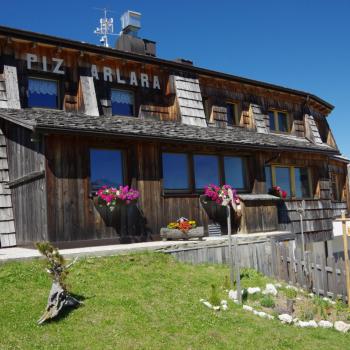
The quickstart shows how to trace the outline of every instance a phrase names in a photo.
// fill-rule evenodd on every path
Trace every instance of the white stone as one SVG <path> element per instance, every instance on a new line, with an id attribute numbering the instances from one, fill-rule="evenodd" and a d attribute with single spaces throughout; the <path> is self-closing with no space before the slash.
<path id="1" fill-rule="evenodd" d="M 238 300 L 234 299 L 236 300 L 233 300 L 234 303 L 238 305 L 240 304 Z"/>
<path id="2" fill-rule="evenodd" d="M 294 318 L 293 321 L 294 325 L 295 324 L 300 320 L 298 318 Z"/>
<path id="3" fill-rule="evenodd" d="M 257 315 L 262 318 L 267 318 L 267 313 L 261 311 L 260 313 L 259 311 Z"/>
<path id="4" fill-rule="evenodd" d="M 200 302 L 204 302 L 206 300 L 204 299 L 200 299 Z"/>
<path id="5" fill-rule="evenodd" d="M 275 319 L 273 318 L 275 317 L 269 314 L 267 314 L 267 319 L 271 320 Z"/>
<path id="6" fill-rule="evenodd" d="M 309 321 L 303 321 L 299 320 L 296 324 L 296 326 L 303 328 L 317 328 L 318 326 L 316 322 L 316 321 L 313 320 Z"/>
<path id="7" fill-rule="evenodd" d="M 248 294 L 252 295 L 258 293 L 262 292 L 260 291 L 262 290 L 258 287 L 249 287 L 247 290 Z"/>
<path id="8" fill-rule="evenodd" d="M 229 298 L 233 300 L 237 300 L 237 291 L 231 290 L 229 292 Z"/>
<path id="9" fill-rule="evenodd" d="M 275 286 L 277 288 L 282 288 L 282 284 L 278 283 L 276 283 Z"/>
<path id="10" fill-rule="evenodd" d="M 221 300 L 221 305 L 227 305 L 227 300 Z"/>
<path id="11" fill-rule="evenodd" d="M 208 301 L 204 301 L 203 303 L 206 307 L 211 308 L 212 308 L 211 302 L 210 304 Z"/>
<path id="12" fill-rule="evenodd" d="M 279 319 L 282 323 L 287 324 L 291 324 L 293 320 L 292 316 L 288 314 L 282 314 L 278 316 Z"/>
<path id="13" fill-rule="evenodd" d="M 313 293 L 309 293 L 308 296 L 312 298 L 314 298 L 315 295 Z"/>
<path id="14" fill-rule="evenodd" d="M 333 323 L 325 320 L 321 320 L 322 321 L 319 321 L 318 325 L 320 326 L 318 327 L 325 328 L 333 328 Z"/>
<path id="15" fill-rule="evenodd" d="M 334 324 L 334 328 L 338 331 L 345 333 L 349 331 L 350 329 L 350 325 L 342 321 L 336 321 Z"/>
<path id="16" fill-rule="evenodd" d="M 218 311 L 220 310 L 220 306 L 213 306 L 213 310 Z"/>
<path id="17" fill-rule="evenodd" d="M 259 311 L 253 309 L 253 311 L 252 311 L 254 315 L 258 315 L 259 313 Z"/>
<path id="18" fill-rule="evenodd" d="M 223 304 L 221 307 L 223 311 L 226 311 L 228 308 L 227 304 Z"/>
<path id="19" fill-rule="evenodd" d="M 274 285 L 272 284 L 266 284 L 266 287 L 264 291 L 263 290 L 263 294 L 270 294 L 275 296 L 279 293 L 278 292 Z"/>
<path id="20" fill-rule="evenodd" d="M 243 309 L 247 311 L 253 311 L 253 308 L 251 306 L 247 305 L 243 305 Z"/>

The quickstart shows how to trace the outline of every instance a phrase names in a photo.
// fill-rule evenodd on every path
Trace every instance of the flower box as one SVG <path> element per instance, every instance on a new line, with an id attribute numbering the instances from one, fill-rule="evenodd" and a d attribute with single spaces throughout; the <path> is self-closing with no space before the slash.
<path id="1" fill-rule="evenodd" d="M 200 240 L 204 237 L 204 227 L 200 226 L 189 230 L 186 232 L 184 232 L 178 229 L 162 228 L 161 227 L 160 234 L 161 237 L 164 241 L 169 240 L 187 240 L 191 239 L 196 238 Z"/>

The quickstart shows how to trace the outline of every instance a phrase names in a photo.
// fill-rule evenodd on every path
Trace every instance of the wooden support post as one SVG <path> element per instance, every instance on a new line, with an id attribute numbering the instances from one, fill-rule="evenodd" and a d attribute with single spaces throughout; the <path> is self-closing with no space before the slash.
<path id="1" fill-rule="evenodd" d="M 229 256 L 230 274 L 230 286 L 233 287 L 234 283 L 234 277 L 233 262 L 232 245 L 231 226 L 231 219 L 230 206 L 228 205 L 226 206 L 227 210 L 227 221 L 228 235 L 228 239 L 229 247 L 228 245 Z"/>
<path id="2" fill-rule="evenodd" d="M 348 306 L 350 306 L 350 277 L 349 272 L 350 274 L 349 263 L 348 244 L 347 235 L 346 222 L 345 213 L 342 213 L 342 223 L 343 235 L 344 255 L 344 260 L 346 276 L 346 280 L 347 298 Z"/>

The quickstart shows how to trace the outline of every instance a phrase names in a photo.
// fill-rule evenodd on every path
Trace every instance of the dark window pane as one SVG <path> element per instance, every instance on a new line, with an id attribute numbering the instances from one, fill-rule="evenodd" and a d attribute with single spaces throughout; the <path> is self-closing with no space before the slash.
<path id="1" fill-rule="evenodd" d="M 242 189 L 245 188 L 245 176 L 244 162 L 242 158 L 236 157 L 224 157 L 224 165 L 225 179 L 225 183 L 230 185 L 234 188 L 238 189 Z"/>
<path id="2" fill-rule="evenodd" d="M 272 181 L 272 176 L 271 167 L 269 166 L 265 166 L 265 171 L 266 187 L 266 192 L 270 192 L 269 191 L 272 187 L 273 186 Z"/>
<path id="3" fill-rule="evenodd" d="M 94 192 L 103 186 L 115 187 L 123 184 L 123 175 L 122 156 L 122 152 L 119 150 L 108 150 L 90 149 L 90 173 L 91 188 Z"/>
<path id="4" fill-rule="evenodd" d="M 269 114 L 269 120 L 270 126 L 270 130 L 276 130 L 275 120 L 274 116 L 274 112 L 272 111 L 271 111 L 267 114 Z"/>
<path id="5" fill-rule="evenodd" d="M 296 168 L 294 169 L 295 177 L 295 192 L 296 198 L 309 198 L 310 196 L 310 192 L 309 179 L 308 172 L 307 168 Z"/>
<path id="6" fill-rule="evenodd" d="M 219 174 L 218 157 L 210 155 L 194 155 L 194 163 L 195 181 L 195 185 L 196 189 L 203 189 L 206 185 L 210 184 L 214 184 L 219 185 L 220 183 Z"/>
<path id="7" fill-rule="evenodd" d="M 162 157 L 163 165 L 163 185 L 164 189 L 172 189 L 176 190 L 183 189 L 188 189 L 189 187 L 188 163 L 188 159 L 186 154 L 167 153 L 163 153 Z"/>
<path id="8" fill-rule="evenodd" d="M 236 124 L 235 111 L 235 105 L 231 103 L 229 103 L 226 105 L 227 119 L 227 124 L 230 125 L 234 125 Z"/>
<path id="9" fill-rule="evenodd" d="M 132 92 L 121 90 L 112 89 L 111 91 L 112 115 L 129 116 L 134 116 L 134 97 Z"/>
<path id="10" fill-rule="evenodd" d="M 28 107 L 33 107 L 54 108 L 54 109 L 58 108 L 58 90 L 57 81 L 51 80 L 40 79 L 28 78 Z"/>
<path id="11" fill-rule="evenodd" d="M 279 131 L 286 132 L 288 132 L 289 128 L 288 125 L 288 118 L 286 113 L 278 112 L 278 117 Z"/>
<path id="12" fill-rule="evenodd" d="M 290 172 L 290 168 L 288 167 L 276 167 L 275 169 L 276 185 L 281 187 L 281 189 L 287 192 L 287 197 L 290 197 L 291 195 L 291 189 Z"/>

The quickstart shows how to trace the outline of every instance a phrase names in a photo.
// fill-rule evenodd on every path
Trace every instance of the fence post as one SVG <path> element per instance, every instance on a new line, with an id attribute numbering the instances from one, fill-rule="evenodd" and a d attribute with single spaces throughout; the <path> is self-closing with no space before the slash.
<path id="1" fill-rule="evenodd" d="M 346 275 L 346 282 L 347 298 L 348 306 L 350 306 L 350 278 L 349 271 L 350 273 L 349 264 L 348 244 L 347 235 L 346 222 L 345 213 L 343 212 L 341 217 L 342 223 L 343 236 L 344 254 L 345 271 Z"/>

